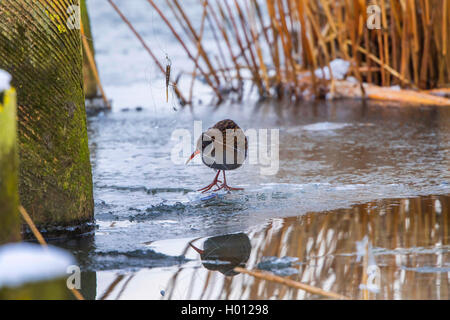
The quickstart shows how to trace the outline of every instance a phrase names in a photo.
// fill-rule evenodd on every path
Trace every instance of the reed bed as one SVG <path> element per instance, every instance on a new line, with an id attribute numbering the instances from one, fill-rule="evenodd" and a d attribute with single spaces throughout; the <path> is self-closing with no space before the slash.
<path id="1" fill-rule="evenodd" d="M 219 102 L 232 93 L 242 99 L 244 81 L 249 79 L 261 97 L 324 98 L 329 92 L 333 96 L 336 91 L 336 82 L 343 79 L 334 77 L 329 63 L 336 59 L 343 59 L 351 64 L 346 77 L 353 77 L 353 82 L 359 83 L 360 92 L 365 96 L 365 84 L 386 87 L 398 85 L 402 88 L 418 90 L 448 88 L 450 83 L 450 56 L 448 52 L 450 44 L 450 6 L 447 0 L 370 1 L 326 0 L 199 0 L 198 5 L 204 10 L 205 18 L 200 22 L 189 17 L 188 11 L 179 0 L 165 0 L 175 19 L 169 20 L 160 8 L 161 4 L 151 0 L 147 0 L 171 31 L 195 66 L 192 78 L 201 77 L 214 92 Z M 202 36 L 205 28 L 213 34 L 219 54 L 213 57 L 204 48 Z M 379 29 L 368 29 L 366 22 L 380 21 Z M 329 67 L 329 75 L 324 77 L 320 70 Z M 174 24 L 181 26 L 182 34 L 175 31 Z"/>

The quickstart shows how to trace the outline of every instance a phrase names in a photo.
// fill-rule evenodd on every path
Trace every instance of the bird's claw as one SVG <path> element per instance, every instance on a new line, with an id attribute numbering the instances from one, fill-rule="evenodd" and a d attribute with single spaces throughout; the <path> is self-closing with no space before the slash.
<path id="1" fill-rule="evenodd" d="M 223 189 L 227 191 L 240 191 L 245 189 L 241 188 L 236 188 L 228 186 L 228 185 L 224 183 L 219 187 L 218 185 L 218 188 L 212 191 L 214 192 L 218 191 L 222 189 Z"/>
<path id="2" fill-rule="evenodd" d="M 209 185 L 198 190 L 196 191 L 202 191 L 202 193 L 205 193 L 211 189 L 215 186 L 219 187 L 218 183 L 222 183 L 223 182 L 218 180 L 216 181 L 215 181 Z"/>

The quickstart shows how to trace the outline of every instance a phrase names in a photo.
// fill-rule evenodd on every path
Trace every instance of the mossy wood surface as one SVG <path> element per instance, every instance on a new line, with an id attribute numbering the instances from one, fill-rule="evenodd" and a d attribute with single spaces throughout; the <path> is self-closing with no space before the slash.
<path id="1" fill-rule="evenodd" d="M 15 288 L 7 288 L 9 287 L 0 288 L 0 300 L 65 300 L 74 299 L 73 295 L 67 287 L 66 283 L 66 279 L 62 278 L 63 279 L 57 279 L 37 282 L 26 284 L 22 286 Z"/>
<path id="2" fill-rule="evenodd" d="M 10 242 L 14 242 L 20 240 L 20 221 L 18 209 L 19 202 L 18 195 L 18 168 L 17 145 L 16 105 L 16 93 L 14 89 L 10 89 L 0 93 L 0 245 Z"/>
<path id="3" fill-rule="evenodd" d="M 79 0 L 1 0 L 0 5 L 0 67 L 8 71 L 12 76 L 12 85 L 17 89 L 20 172 L 19 190 L 22 204 L 39 227 L 62 226 L 69 226 L 92 220 L 93 216 L 93 202 L 92 179 L 86 128 L 86 114 L 84 106 L 81 33 L 79 29 L 69 27 L 80 18 L 72 6 L 79 6 Z"/>

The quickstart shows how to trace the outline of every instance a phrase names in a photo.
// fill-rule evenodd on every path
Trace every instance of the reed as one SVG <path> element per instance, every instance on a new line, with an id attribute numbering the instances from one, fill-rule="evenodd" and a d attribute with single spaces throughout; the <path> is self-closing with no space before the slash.
<path id="1" fill-rule="evenodd" d="M 346 77 L 353 77 L 358 80 L 362 94 L 366 96 L 364 83 L 382 86 L 399 85 L 403 88 L 422 90 L 450 87 L 450 58 L 447 45 L 450 41 L 450 7 L 447 0 L 414 0 L 401 2 L 380 0 L 367 1 L 327 0 L 260 0 L 208 1 L 199 0 L 198 5 L 207 7 L 205 31 L 212 32 L 219 51 L 219 57 L 213 60 L 202 46 L 199 35 L 204 32 L 198 29 L 178 0 L 167 0 L 184 33 L 178 35 L 173 29 L 172 24 L 152 1 L 148 0 L 174 34 L 177 40 L 194 63 L 198 73 L 202 75 L 221 102 L 223 94 L 237 91 L 232 80 L 243 81 L 242 68 L 248 69 L 252 83 L 258 90 L 260 96 L 281 97 L 285 95 L 300 98 L 324 97 L 329 92 L 334 93 L 336 80 L 331 73 L 327 80 L 315 74 L 316 69 L 327 67 L 331 70 L 330 62 L 337 58 L 349 61 L 351 65 Z M 198 50 L 198 58 L 190 52 L 184 39 L 190 39 Z M 366 21 L 380 21 L 379 29 L 368 29 Z M 371 12 L 368 5 L 377 5 L 378 10 Z M 222 49 L 223 44 L 228 48 L 227 53 Z"/>

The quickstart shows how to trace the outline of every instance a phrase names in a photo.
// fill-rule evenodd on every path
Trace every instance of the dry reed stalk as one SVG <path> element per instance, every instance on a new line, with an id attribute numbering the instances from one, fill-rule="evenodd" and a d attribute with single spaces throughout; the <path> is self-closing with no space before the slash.
<path id="1" fill-rule="evenodd" d="M 400 73 L 402 76 L 402 78 L 407 79 L 408 82 L 410 82 L 409 75 L 409 71 L 408 67 L 410 60 L 409 48 L 410 48 L 408 41 L 408 37 L 409 37 L 408 33 L 409 25 L 409 19 L 405 18 L 402 30 L 402 39 L 401 46 L 402 50 L 401 61 Z M 407 8 L 402 8 L 402 13 L 403 17 L 408 17 L 409 13 L 407 12 Z"/>
<path id="2" fill-rule="evenodd" d="M 247 41 L 252 62 L 252 64 L 245 53 L 246 52 L 241 40 L 238 27 L 232 10 L 227 1 L 224 2 L 226 8 L 229 16 L 227 16 L 219 1 L 216 2 L 220 12 L 223 20 L 226 21 L 227 19 L 229 17 L 234 33 L 236 41 L 241 51 L 242 56 L 246 63 L 253 76 L 253 82 L 258 88 L 260 95 L 264 91 L 261 84 L 261 80 L 257 66 L 256 66 L 253 53 L 252 53 L 249 41 Z M 247 37 L 245 30 L 245 22 L 243 25 L 243 32 L 245 37 Z"/>
<path id="3" fill-rule="evenodd" d="M 363 80 L 361 75 L 359 71 L 360 63 L 358 56 L 357 44 L 359 43 L 359 37 L 358 32 L 360 24 L 360 18 L 361 12 L 360 3 L 356 1 L 353 1 L 353 8 L 349 5 L 349 0 L 346 2 L 349 8 L 354 10 L 348 10 L 349 12 L 353 11 L 353 14 L 350 19 L 352 27 L 350 33 L 350 38 L 352 46 L 352 56 L 353 64 L 351 64 L 351 68 L 353 69 L 355 77 L 356 77 L 360 85 L 360 89 L 362 93 L 362 96 L 365 96 L 365 90 L 363 84 Z"/>
<path id="4" fill-rule="evenodd" d="M 383 44 L 384 52 L 383 54 L 387 64 L 390 64 L 389 44 L 388 33 L 387 17 L 385 0 L 381 0 L 381 12 L 383 36 Z M 390 78 L 389 74 L 385 74 L 386 86 L 390 86 Z"/>
<path id="5" fill-rule="evenodd" d="M 172 0 L 166 0 L 166 3 L 173 14 L 176 20 L 185 33 L 193 43 L 196 43 L 196 41 L 194 37 L 183 21 L 183 19 L 180 15 L 180 13 L 176 9 L 172 3 Z"/>
<path id="6" fill-rule="evenodd" d="M 318 21 L 315 21 L 315 19 L 308 5 L 305 5 L 306 16 L 308 17 L 310 21 L 313 28 L 314 33 L 315 32 L 318 39 L 319 44 L 322 48 L 322 51 L 325 57 L 325 63 L 328 67 L 328 68 L 330 75 L 331 84 L 331 88 L 330 92 L 334 95 L 334 79 L 332 69 L 330 63 L 330 56 L 329 56 L 327 47 L 323 36 L 320 31 L 320 28 L 318 24 Z"/>
<path id="7" fill-rule="evenodd" d="M 121 11 L 115 4 L 112 0 L 108 0 L 108 1 L 121 18 L 127 25 L 136 37 L 140 42 L 144 48 L 149 54 L 164 76 L 166 76 L 166 70 L 161 64 L 152 51 L 148 46 L 144 40 L 136 30 L 130 22 L 123 14 Z M 173 86 L 175 94 L 176 94 L 179 100 L 181 105 L 186 105 L 187 103 L 186 99 L 185 99 L 180 91 L 177 87 L 178 86 Z"/>
<path id="8" fill-rule="evenodd" d="M 244 14 L 237 0 L 233 0 L 237 11 L 237 15 L 241 24 L 242 32 L 243 35 L 247 44 L 248 51 L 254 68 L 257 70 L 258 66 L 256 62 L 255 55 L 253 50 L 253 46 L 254 44 L 251 40 L 248 34 L 248 21 L 246 21 Z M 231 7 L 227 6 L 229 10 L 231 18 L 234 15 L 230 12 L 231 8 Z"/>
<path id="9" fill-rule="evenodd" d="M 312 51 L 309 41 L 306 34 L 306 24 L 304 16 L 305 7 L 304 0 L 297 0 L 296 3 L 297 7 L 298 17 L 300 21 L 301 33 L 301 41 L 303 49 L 304 55 L 304 59 L 307 64 L 309 68 L 312 80 L 312 85 L 314 94 L 316 97 L 318 93 L 316 76 L 315 75 L 315 71 L 317 67 L 315 58 Z"/>
<path id="10" fill-rule="evenodd" d="M 366 62 L 368 70 L 369 70 L 367 76 L 367 81 L 370 85 L 373 82 L 372 77 L 371 64 L 372 66 L 372 60 L 370 59 L 366 56 Z M 369 34 L 368 30 L 365 30 L 364 39 L 366 49 L 367 47 L 367 52 L 370 52 L 371 50 L 371 43 L 369 40 Z"/>
<path id="11" fill-rule="evenodd" d="M 423 0 L 420 2 L 422 13 L 422 21 L 424 37 L 423 44 L 423 53 L 421 63 L 421 67 L 419 79 L 419 87 L 424 88 L 426 87 L 428 71 L 428 61 L 430 57 L 430 53 L 431 31 L 431 23 L 429 15 L 429 6 L 427 0 Z"/>
<path id="12" fill-rule="evenodd" d="M 260 22 L 260 26 L 263 34 L 270 53 L 271 54 L 271 58 L 275 65 L 275 62 L 274 49 L 271 45 L 271 41 L 269 39 L 268 33 L 268 29 L 272 27 L 271 26 L 265 27 L 264 20 L 261 10 L 261 9 L 257 1 L 258 0 L 251 0 L 259 22 Z"/>
<path id="13" fill-rule="evenodd" d="M 228 82 L 232 78 L 231 75 L 230 70 L 227 64 L 227 60 L 223 52 L 221 42 L 220 42 L 215 28 L 213 24 L 213 22 L 208 14 L 207 13 L 206 18 L 209 24 L 210 29 L 217 46 L 220 58 L 223 62 L 218 62 L 220 68 L 226 71 L 227 71 L 227 75 L 224 74 L 225 81 Z M 208 6 L 207 2 L 206 5 Z"/>
<path id="14" fill-rule="evenodd" d="M 443 16 L 442 21 L 442 52 L 443 60 L 445 60 L 447 55 L 447 43 L 448 37 L 447 39 L 448 27 L 448 21 L 447 23 L 449 11 L 448 4 L 448 0 L 443 0 L 442 7 L 442 12 Z"/>
<path id="15" fill-rule="evenodd" d="M 282 46 L 283 49 L 286 57 L 286 52 L 287 52 L 285 40 L 283 35 L 277 18 L 274 4 L 271 0 L 267 0 L 266 3 L 267 3 L 268 11 L 273 26 L 274 34 L 276 34 L 276 40 L 278 40 L 278 36 L 279 37 L 281 38 Z M 290 81 L 289 72 L 289 66 L 288 59 L 284 59 L 285 61 L 285 77 L 286 81 Z M 277 60 L 280 61 L 279 57 L 279 53 L 277 53 Z M 277 41 L 275 42 L 276 48 L 278 47 Z"/>
<path id="16" fill-rule="evenodd" d="M 412 21 L 411 22 L 411 32 L 413 36 L 413 44 L 412 48 L 413 48 L 412 56 L 413 66 L 414 82 L 417 87 L 419 86 L 419 65 L 418 67 L 419 61 L 419 31 L 417 25 L 416 12 L 415 1 L 407 1 L 410 5 L 410 16 Z"/>
<path id="17" fill-rule="evenodd" d="M 147 0 L 152 7 L 156 10 L 158 14 L 165 23 L 168 26 L 172 33 L 178 41 L 180 43 L 190 59 L 192 60 L 208 84 L 214 91 L 220 103 L 223 99 L 222 96 L 220 92 L 217 87 L 213 84 L 211 80 L 204 71 L 199 64 L 192 55 L 189 50 L 172 25 L 154 2 L 153 0 Z"/>
<path id="18" fill-rule="evenodd" d="M 437 96 L 426 93 L 409 90 L 402 90 L 400 91 L 382 87 L 374 86 L 370 86 L 366 89 L 367 97 L 370 99 L 386 101 L 393 101 L 420 105 L 424 105 L 450 107 L 450 99 Z"/>
<path id="19" fill-rule="evenodd" d="M 224 66 L 217 55 L 215 55 L 215 59 L 218 66 L 218 69 L 216 69 L 216 72 L 220 72 L 221 73 L 224 80 L 229 83 L 232 79 L 232 77 L 229 72 L 230 72 L 230 68 L 224 67 Z M 228 72 L 228 74 L 226 73 L 224 72 Z"/>
<path id="20" fill-rule="evenodd" d="M 359 51 L 367 55 L 367 57 L 368 57 L 378 64 L 383 68 L 390 72 L 391 74 L 399 79 L 403 82 L 407 83 L 412 86 L 414 87 L 414 83 L 413 85 L 411 82 L 398 72 L 393 69 L 393 68 L 386 64 L 383 64 L 381 60 L 374 55 L 368 52 L 364 48 L 360 47 L 358 47 L 358 51 Z M 351 44 L 350 42 L 347 43 Z"/>
<path id="21" fill-rule="evenodd" d="M 239 82 L 242 83 L 242 79 L 241 77 L 239 65 L 237 61 L 236 55 L 233 52 L 233 50 L 227 33 L 225 28 L 224 28 L 223 24 L 221 24 L 213 8 L 209 3 L 209 1 L 207 2 L 208 4 L 209 12 L 212 14 L 214 22 L 216 23 L 216 25 L 221 32 L 223 39 L 224 39 L 228 49 L 231 58 L 234 64 L 238 79 Z"/>
<path id="22" fill-rule="evenodd" d="M 299 83 L 296 74 L 296 65 L 292 56 L 292 39 L 287 27 L 286 18 L 283 5 L 281 0 L 277 0 L 278 9 L 279 17 L 281 25 L 280 32 L 284 51 L 285 55 L 285 59 L 289 62 L 287 65 L 287 69 L 291 68 L 290 76 L 290 80 L 294 82 L 295 86 Z M 289 70 L 286 70 L 288 73 L 289 74 Z"/>
<path id="23" fill-rule="evenodd" d="M 19 206 L 19 211 L 35 237 L 38 241 L 40 245 L 46 248 L 48 247 L 48 246 L 42 235 L 39 231 L 31 218 L 27 212 L 23 207 L 24 206 Z"/>
<path id="24" fill-rule="evenodd" d="M 260 75 L 259 72 L 260 67 L 258 65 L 255 58 L 255 54 L 253 50 L 254 41 L 251 41 L 247 31 L 247 26 L 248 24 L 242 11 L 237 1 L 238 0 L 234 0 L 235 5 L 240 22 L 241 22 L 242 32 L 246 41 L 249 54 L 250 54 L 251 61 L 253 66 L 253 72 L 257 77 L 255 80 L 257 84 L 260 95 L 264 95 L 264 89 L 262 85 L 262 80 Z M 251 34 L 251 29 L 250 32 Z"/>
<path id="25" fill-rule="evenodd" d="M 214 71 L 214 68 L 211 63 L 204 49 L 199 40 L 200 37 L 196 34 L 195 30 L 192 26 L 192 24 L 177 0 L 173 0 L 175 4 L 182 16 L 193 36 L 196 44 L 200 43 L 199 52 L 206 64 L 210 71 L 213 75 L 216 82 L 217 86 L 220 86 L 220 80 L 219 78 Z"/>
<path id="26" fill-rule="evenodd" d="M 249 7 L 247 2 L 245 2 L 247 14 L 249 18 L 250 26 L 250 34 L 251 32 L 253 42 L 255 45 L 260 67 L 262 72 L 262 76 L 264 81 L 265 86 L 265 90 L 269 90 L 270 87 L 268 74 L 266 65 L 263 58 L 263 55 L 259 40 L 259 35 L 257 34 L 256 27 L 256 23 L 254 13 Z M 265 30 L 264 26 L 262 26 L 262 30 L 265 35 Z"/>
<path id="27" fill-rule="evenodd" d="M 280 62 L 280 57 L 278 45 L 278 39 L 279 35 L 278 30 L 275 24 L 275 17 L 274 8 L 271 4 L 270 0 L 267 0 L 266 4 L 268 9 L 268 13 L 270 22 L 270 26 L 272 31 L 273 38 L 272 42 L 268 42 L 268 44 L 273 50 L 273 62 L 275 67 L 276 73 L 276 84 L 278 88 L 278 95 L 280 96 L 282 84 L 283 79 L 282 74 Z M 263 24 L 261 16 L 261 24 Z"/>
<path id="28" fill-rule="evenodd" d="M 107 98 L 100 80 L 94 57 L 90 49 L 89 43 L 88 42 L 84 34 L 84 30 L 83 25 L 80 21 L 80 29 L 82 38 L 83 46 L 84 49 L 92 72 L 94 76 L 97 83 L 97 85 L 101 93 L 102 97 L 103 100 L 108 109 L 111 110 L 111 106 Z"/>
<path id="29" fill-rule="evenodd" d="M 207 1 L 205 0 L 203 4 L 203 12 L 201 22 L 200 30 L 197 42 L 197 54 L 195 58 L 195 59 L 198 64 L 198 60 L 201 54 L 201 43 L 203 35 L 204 28 L 204 24 L 207 13 L 207 9 L 206 5 Z M 190 85 L 189 101 L 192 103 L 193 90 L 195 81 L 197 68 L 194 68 L 192 76 L 191 87 Z"/>
<path id="30" fill-rule="evenodd" d="M 299 290 L 303 290 L 309 293 L 322 296 L 333 299 L 344 300 L 349 300 L 350 298 L 340 294 L 328 291 L 292 280 L 291 279 L 278 276 L 265 272 L 256 271 L 252 270 L 248 270 L 240 267 L 235 267 L 234 271 L 241 273 L 247 274 L 256 278 L 285 285 Z"/>

